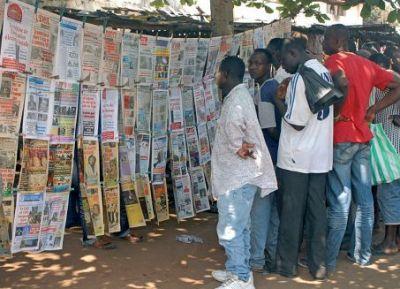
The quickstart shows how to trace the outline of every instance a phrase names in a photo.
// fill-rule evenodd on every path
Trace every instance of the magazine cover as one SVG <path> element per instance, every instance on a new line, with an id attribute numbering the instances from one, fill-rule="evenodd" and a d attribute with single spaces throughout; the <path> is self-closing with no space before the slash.
<path id="1" fill-rule="evenodd" d="M 169 210 L 168 195 L 167 188 L 165 180 L 164 181 L 164 182 L 160 184 L 154 184 L 152 185 L 154 202 L 156 215 L 158 224 L 169 219 Z"/>

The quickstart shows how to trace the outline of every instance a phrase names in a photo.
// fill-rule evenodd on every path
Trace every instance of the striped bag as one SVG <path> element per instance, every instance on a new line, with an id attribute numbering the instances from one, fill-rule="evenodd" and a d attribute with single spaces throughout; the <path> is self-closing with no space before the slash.
<path id="1" fill-rule="evenodd" d="M 400 156 L 386 135 L 381 124 L 371 124 L 370 128 L 374 136 L 374 137 L 371 141 L 371 165 L 372 181 L 372 185 L 376 185 L 384 183 L 389 183 L 395 180 L 400 179 Z"/>

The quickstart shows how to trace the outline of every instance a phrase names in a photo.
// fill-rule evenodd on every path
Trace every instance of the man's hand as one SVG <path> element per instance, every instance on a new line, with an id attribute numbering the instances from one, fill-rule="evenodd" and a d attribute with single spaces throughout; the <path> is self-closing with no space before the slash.
<path id="1" fill-rule="evenodd" d="M 284 102 L 286 95 L 287 89 L 291 79 L 290 77 L 282 81 L 282 83 L 278 86 L 277 91 L 275 98 L 275 99 L 279 100 L 283 100 Z"/>
<path id="2" fill-rule="evenodd" d="M 366 121 L 370 123 L 375 119 L 376 115 L 376 108 L 373 106 L 371 106 L 367 111 L 365 118 Z"/>
<path id="3" fill-rule="evenodd" d="M 248 157 L 250 157 L 254 159 L 256 158 L 253 153 L 254 153 L 252 149 L 255 147 L 255 144 L 251 144 L 246 142 L 243 142 L 242 146 L 237 152 L 238 156 L 243 159 L 248 159 Z"/>

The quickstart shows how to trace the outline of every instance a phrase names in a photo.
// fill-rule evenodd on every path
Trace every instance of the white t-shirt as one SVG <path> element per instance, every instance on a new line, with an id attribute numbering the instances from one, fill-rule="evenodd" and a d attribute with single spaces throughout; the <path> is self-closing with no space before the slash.
<path id="1" fill-rule="evenodd" d="M 332 170 L 333 158 L 333 106 L 325 110 L 315 114 L 311 112 L 306 98 L 304 82 L 300 74 L 296 73 L 293 77 L 288 87 L 286 97 L 286 102 L 288 107 L 287 112 L 282 122 L 281 133 L 279 145 L 277 166 L 282 169 L 304 173 L 324 173 Z M 332 82 L 331 77 L 327 69 L 321 63 L 314 59 L 306 61 L 305 65 L 313 69 L 326 80 Z M 305 127 L 300 131 L 295 130 L 290 124 Z"/>
<path id="2" fill-rule="evenodd" d="M 282 81 L 292 76 L 292 75 L 287 72 L 286 71 L 281 65 L 277 70 L 274 77 L 275 80 L 279 82 L 277 83 L 282 83 Z"/>

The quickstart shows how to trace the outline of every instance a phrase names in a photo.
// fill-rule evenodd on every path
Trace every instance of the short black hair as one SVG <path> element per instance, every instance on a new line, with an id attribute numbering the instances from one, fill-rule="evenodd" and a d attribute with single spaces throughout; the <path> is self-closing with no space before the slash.
<path id="1" fill-rule="evenodd" d="M 267 46 L 267 49 L 280 52 L 282 51 L 284 44 L 284 38 L 275 38 L 271 39 Z"/>
<path id="2" fill-rule="evenodd" d="M 347 43 L 350 35 L 349 30 L 345 25 L 341 24 L 335 24 L 327 28 L 327 31 L 334 32 L 337 39 L 343 40 Z"/>
<path id="3" fill-rule="evenodd" d="M 377 64 L 379 64 L 383 66 L 384 68 L 389 69 L 391 63 L 390 58 L 381 53 L 374 53 L 376 54 L 372 54 L 369 59 Z"/>
<path id="4" fill-rule="evenodd" d="M 292 38 L 285 41 L 284 45 L 283 50 L 293 49 L 298 51 L 301 52 L 306 52 L 306 40 L 305 42 L 304 38 L 299 38 L 295 37 L 297 38 Z"/>
<path id="5" fill-rule="evenodd" d="M 253 53 L 255 54 L 258 53 L 262 54 L 266 57 L 267 61 L 269 64 L 273 63 L 273 56 L 270 50 L 263 48 L 258 48 L 256 49 L 255 49 Z"/>
<path id="6" fill-rule="evenodd" d="M 394 58 L 394 53 L 398 50 L 400 49 L 395 45 L 392 45 L 388 46 L 385 50 L 384 55 L 385 55 L 391 59 Z"/>
<path id="7" fill-rule="evenodd" d="M 243 82 L 243 80 L 245 72 L 245 65 L 242 59 L 236 56 L 226 56 L 222 61 L 220 65 L 220 71 L 225 72 L 231 77 L 240 81 Z"/>

